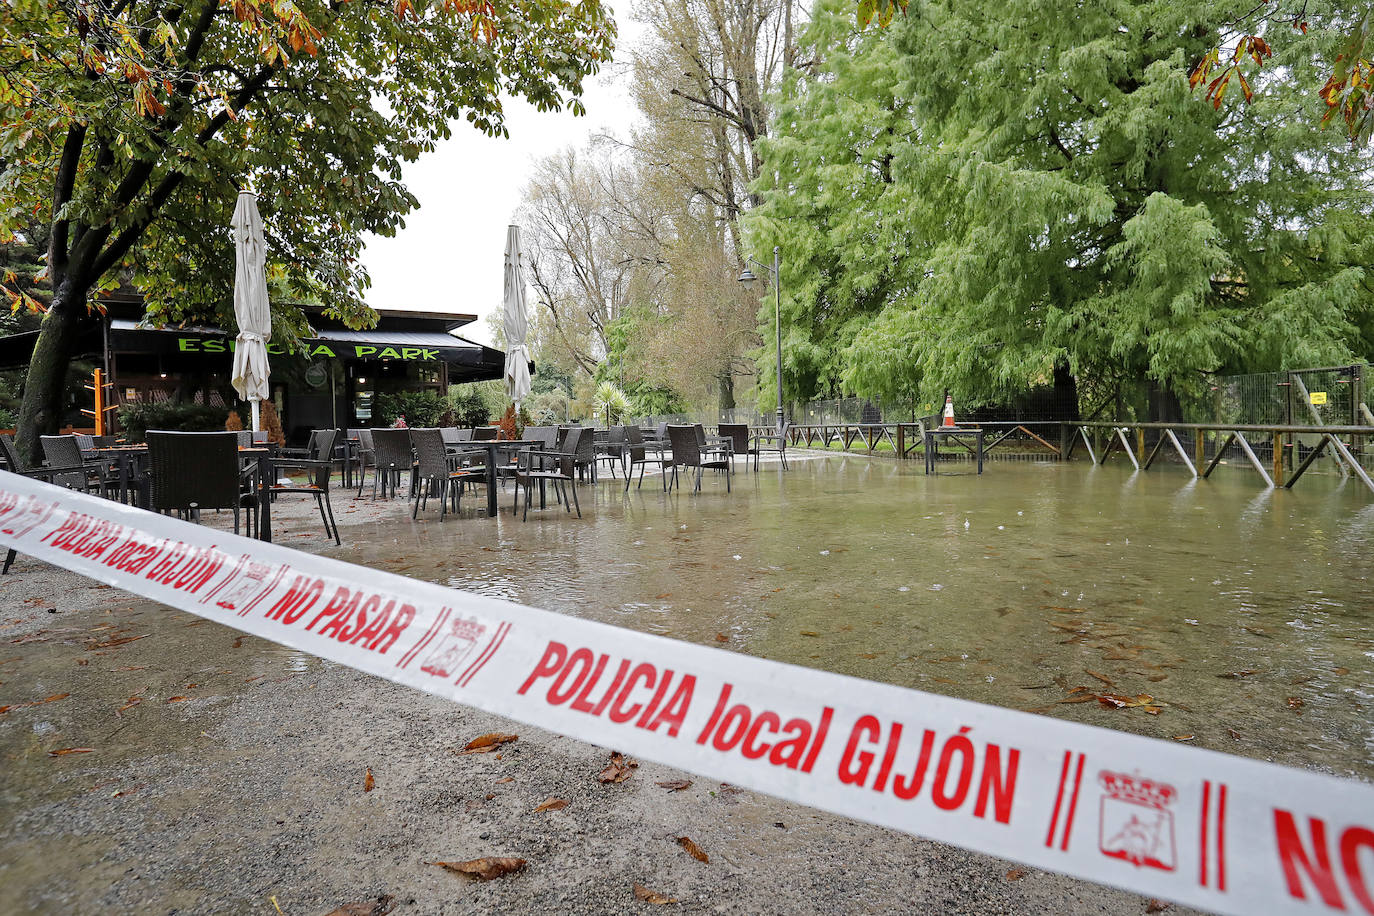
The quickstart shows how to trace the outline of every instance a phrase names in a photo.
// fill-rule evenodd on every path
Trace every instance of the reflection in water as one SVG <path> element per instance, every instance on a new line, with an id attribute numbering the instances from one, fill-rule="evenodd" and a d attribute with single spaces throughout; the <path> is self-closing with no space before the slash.
<path id="1" fill-rule="evenodd" d="M 663 495 L 655 482 L 622 497 L 617 483 L 582 488 L 583 520 L 550 510 L 524 524 L 505 507 L 497 520 L 465 510 L 463 519 L 414 525 L 400 514 L 342 553 L 343 558 L 538 607 L 784 661 L 1265 758 L 1374 777 L 1368 689 L 1374 682 L 1374 633 L 1371 629 L 1374 513 L 1366 494 L 1332 480 L 1305 479 L 1300 491 L 1259 491 L 1257 476 L 1235 467 L 1196 483 L 1176 469 L 1134 470 L 1073 464 L 992 463 L 981 478 L 960 467 L 926 478 L 918 464 L 839 456 L 799 463 L 789 472 L 740 472 L 731 496 L 710 476 L 699 493 Z M 1073 700 L 1090 692 L 1153 696 L 1167 705 L 1157 717 Z"/>

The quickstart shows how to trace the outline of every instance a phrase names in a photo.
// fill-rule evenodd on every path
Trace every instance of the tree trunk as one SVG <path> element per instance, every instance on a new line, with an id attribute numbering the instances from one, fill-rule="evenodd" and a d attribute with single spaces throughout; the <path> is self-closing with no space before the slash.
<path id="1" fill-rule="evenodd" d="M 78 328 L 84 310 L 88 289 L 68 276 L 55 286 L 50 308 L 44 316 L 27 373 L 17 431 L 16 445 L 25 461 L 32 466 L 40 462 L 40 436 L 57 432 L 60 421 L 66 378 Z"/>
<path id="2" fill-rule="evenodd" d="M 1076 380 L 1066 362 L 1054 366 L 1053 381 L 1053 413 L 1056 420 L 1077 421 L 1080 416 Z"/>
<path id="3" fill-rule="evenodd" d="M 723 369 L 719 376 L 719 407 L 721 411 L 733 410 L 736 406 L 733 388 L 733 378 L 729 369 Z"/>
<path id="4" fill-rule="evenodd" d="M 1149 384 L 1148 396 L 1149 400 L 1149 419 L 1153 422 L 1183 422 L 1183 414 L 1180 401 L 1175 391 L 1170 387 L 1151 380 Z"/>

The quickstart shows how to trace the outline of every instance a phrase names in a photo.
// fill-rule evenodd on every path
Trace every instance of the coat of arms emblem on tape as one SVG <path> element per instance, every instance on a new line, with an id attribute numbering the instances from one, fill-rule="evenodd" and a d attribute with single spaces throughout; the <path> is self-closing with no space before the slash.
<path id="1" fill-rule="evenodd" d="M 455 675 L 476 646 L 478 639 L 486 632 L 486 626 L 473 619 L 457 618 L 446 624 L 434 647 L 421 666 L 421 670 L 428 674 L 438 677 L 451 677 Z"/>
<path id="2" fill-rule="evenodd" d="M 1100 850 L 1105 856 L 1121 859 L 1139 867 L 1150 867 L 1173 872 L 1177 864 L 1174 830 L 1174 814 L 1169 809 L 1178 796 L 1174 787 L 1160 782 L 1134 775 L 1103 770 L 1098 773 L 1098 783 L 1104 791 L 1101 801 L 1099 843 Z"/>

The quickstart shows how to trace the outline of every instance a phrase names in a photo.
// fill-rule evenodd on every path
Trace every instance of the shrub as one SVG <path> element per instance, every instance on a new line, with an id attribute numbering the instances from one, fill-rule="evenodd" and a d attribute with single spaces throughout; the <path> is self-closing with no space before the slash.
<path id="1" fill-rule="evenodd" d="M 160 429 L 182 431 L 224 431 L 229 410 L 225 408 L 196 403 L 182 403 L 170 401 L 131 404 L 120 408 L 118 412 L 120 426 L 126 439 L 138 442 L 144 441 L 147 429 Z"/>
<path id="2" fill-rule="evenodd" d="M 390 427 L 399 416 L 404 416 L 409 427 L 436 427 L 441 425 L 446 406 L 444 399 L 434 390 L 382 393 L 376 396 L 373 417 L 374 425 Z"/>

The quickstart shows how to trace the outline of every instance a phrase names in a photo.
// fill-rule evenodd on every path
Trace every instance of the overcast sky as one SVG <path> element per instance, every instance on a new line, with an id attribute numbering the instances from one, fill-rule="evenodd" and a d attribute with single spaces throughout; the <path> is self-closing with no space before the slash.
<path id="1" fill-rule="evenodd" d="M 605 68 L 585 86 L 586 117 L 575 117 L 569 113 L 540 113 L 520 100 L 506 103 L 509 139 L 488 138 L 464 122 L 455 124 L 452 138 L 405 169 L 404 180 L 421 205 L 406 218 L 406 226 L 393 238 L 369 237 L 363 259 L 373 281 L 366 300 L 375 307 L 479 314 L 479 320 L 459 333 L 481 342 L 491 343 L 484 316 L 500 309 L 503 292 L 503 255 L 507 227 L 512 221 L 535 161 L 569 146 L 581 146 L 595 133 L 608 131 L 623 135 L 636 116 L 627 91 L 623 49 L 642 31 L 634 21 L 618 16 L 617 63 Z"/>

